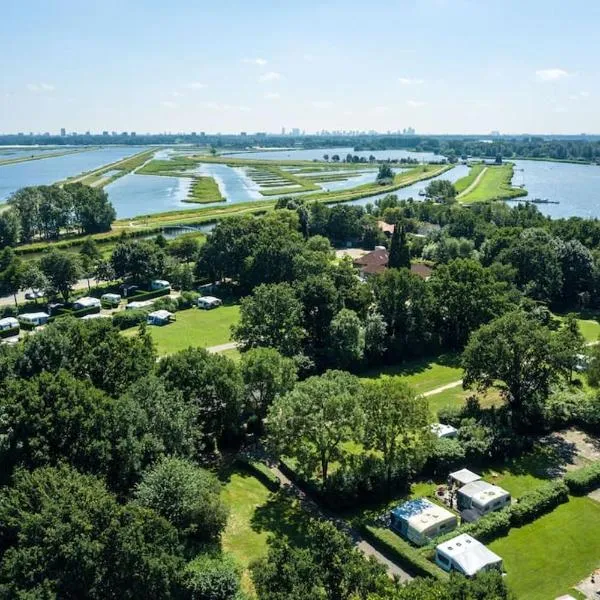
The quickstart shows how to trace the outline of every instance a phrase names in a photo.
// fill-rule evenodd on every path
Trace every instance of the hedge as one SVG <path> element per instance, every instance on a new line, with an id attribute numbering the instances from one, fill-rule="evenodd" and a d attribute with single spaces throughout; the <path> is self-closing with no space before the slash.
<path id="1" fill-rule="evenodd" d="M 414 547 L 408 542 L 404 540 L 390 529 L 379 528 L 372 525 L 361 524 L 359 528 L 365 539 L 384 554 L 388 556 L 411 574 L 415 576 L 432 577 L 439 579 L 446 578 L 448 575 L 434 563 L 430 561 Z"/>
<path id="2" fill-rule="evenodd" d="M 113 315 L 112 319 L 113 325 L 121 330 L 127 329 L 138 325 L 146 321 L 148 313 L 147 311 L 139 309 L 140 310 L 123 310 Z"/>
<path id="3" fill-rule="evenodd" d="M 584 495 L 597 488 L 600 487 L 600 462 L 596 462 L 582 468 L 570 472 L 564 477 L 564 481 L 572 495 Z"/>
<path id="4" fill-rule="evenodd" d="M 20 328 L 18 325 L 17 327 L 13 327 L 9 329 L 1 330 L 0 333 L 0 339 L 2 339 L 15 336 L 19 334 Z"/>
<path id="5" fill-rule="evenodd" d="M 551 511 L 559 505 L 568 501 L 568 497 L 569 489 L 564 481 L 560 480 L 551 482 L 522 495 L 517 503 L 512 505 L 509 509 L 510 515 L 511 526 L 521 526 L 533 521 L 542 515 Z"/>
<path id="6" fill-rule="evenodd" d="M 71 310 L 62 308 L 57 310 L 55 317 L 60 318 L 60 317 L 71 316 L 78 318 L 91 314 L 96 314 L 100 313 L 100 306 L 91 306 L 76 310 Z"/>
<path id="7" fill-rule="evenodd" d="M 264 484 L 269 490 L 274 492 L 280 489 L 281 483 L 277 477 L 264 463 L 246 458 L 238 458 L 236 462 L 242 468 L 247 471 Z"/>
<path id="8" fill-rule="evenodd" d="M 145 292 L 139 292 L 127 298 L 128 303 L 135 301 L 143 301 L 152 299 L 156 298 L 170 294 L 170 288 L 161 288 L 161 289 Z"/>

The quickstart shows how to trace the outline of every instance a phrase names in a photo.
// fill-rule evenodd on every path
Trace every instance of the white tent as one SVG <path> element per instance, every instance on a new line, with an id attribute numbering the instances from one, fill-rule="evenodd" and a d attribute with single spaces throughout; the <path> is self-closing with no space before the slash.
<path id="1" fill-rule="evenodd" d="M 431 432 L 439 438 L 456 438 L 458 434 L 458 430 L 454 427 L 450 425 L 439 423 L 433 423 L 431 426 Z"/>
<path id="2" fill-rule="evenodd" d="M 0 319 L 0 331 L 11 329 L 19 327 L 19 323 L 17 319 L 13 317 L 8 317 Z"/>
<path id="3" fill-rule="evenodd" d="M 130 302 L 125 306 L 126 310 L 130 310 L 143 309 L 153 305 L 154 301 L 155 300 L 148 300 L 144 301 L 134 301 Z"/>
<path id="4" fill-rule="evenodd" d="M 510 504 L 511 500 L 511 496 L 509 492 L 495 485 L 489 483 L 483 480 L 478 480 L 470 483 L 460 488 L 457 493 L 457 505 L 459 510 L 467 510 L 471 509 L 482 515 L 501 509 Z"/>
<path id="5" fill-rule="evenodd" d="M 469 483 L 480 480 L 482 478 L 475 473 L 465 468 L 449 474 L 450 482 L 455 483 L 460 486 L 463 486 Z"/>
<path id="6" fill-rule="evenodd" d="M 94 307 L 100 307 L 101 303 L 100 299 L 92 297 L 83 297 L 75 301 L 73 305 L 73 309 L 77 310 Z"/>
<path id="7" fill-rule="evenodd" d="M 455 570 L 469 577 L 473 576 L 477 573 L 483 570 L 496 569 L 502 570 L 502 560 L 501 558 L 475 539 L 467 534 L 462 534 L 458 536 L 440 544 L 436 548 L 435 562 L 443 569 L 447 571 Z"/>
<path id="8" fill-rule="evenodd" d="M 37 326 L 47 323 L 50 317 L 51 316 L 44 312 L 35 312 L 33 313 L 23 313 L 18 317 L 21 322 L 27 323 L 32 325 Z"/>
<path id="9" fill-rule="evenodd" d="M 199 300 L 197 302 L 199 308 L 204 309 L 209 309 L 217 307 L 222 304 L 222 300 L 218 298 L 211 296 L 204 296 L 197 299 Z"/>
<path id="10" fill-rule="evenodd" d="M 423 545 L 442 533 L 447 533 L 455 528 L 457 524 L 457 518 L 455 514 L 425 498 L 418 498 L 398 506 L 391 511 L 391 526 L 397 533 L 418 545 Z"/>
<path id="11" fill-rule="evenodd" d="M 148 314 L 147 319 L 147 324 L 158 325 L 164 325 L 169 323 L 173 319 L 174 315 L 170 312 L 166 310 L 158 310 Z"/>

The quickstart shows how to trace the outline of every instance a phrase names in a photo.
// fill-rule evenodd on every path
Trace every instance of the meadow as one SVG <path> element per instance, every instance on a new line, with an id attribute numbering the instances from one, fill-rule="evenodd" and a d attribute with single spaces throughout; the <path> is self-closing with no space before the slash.
<path id="1" fill-rule="evenodd" d="M 457 189 L 461 187 L 468 191 L 459 198 L 460 202 L 467 204 L 477 202 L 484 202 L 518 197 L 528 195 L 525 189 L 512 187 L 511 182 L 512 182 L 514 166 L 512 163 L 505 163 L 499 166 L 493 165 L 486 165 L 482 168 L 486 171 L 479 170 L 483 174 L 476 185 L 470 189 L 467 188 L 476 180 L 477 176 L 476 174 L 473 180 L 465 185 L 463 180 L 471 177 L 471 173 L 465 178 L 463 178 L 456 183 Z"/>

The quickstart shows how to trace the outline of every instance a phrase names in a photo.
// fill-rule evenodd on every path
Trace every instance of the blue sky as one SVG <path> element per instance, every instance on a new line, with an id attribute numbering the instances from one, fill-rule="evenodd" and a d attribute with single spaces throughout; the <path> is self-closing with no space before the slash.
<path id="1" fill-rule="evenodd" d="M 73 130 L 200 131 L 214 132 L 271 131 L 295 127 L 312 131 L 323 129 L 395 130 L 411 126 L 421 133 L 484 133 L 495 129 L 505 133 L 600 133 L 600 35 L 600 1 L 585 0 L 430 0 L 396 1 L 368 0 L 283 2 L 279 1 L 82 0 L 4 0 L 0 24 L 0 132 Z"/>

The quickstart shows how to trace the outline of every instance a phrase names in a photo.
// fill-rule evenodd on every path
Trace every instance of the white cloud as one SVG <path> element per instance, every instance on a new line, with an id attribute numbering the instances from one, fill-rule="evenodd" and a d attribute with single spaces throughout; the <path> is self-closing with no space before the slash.
<path id="1" fill-rule="evenodd" d="M 248 64 L 252 64 L 256 65 L 261 66 L 261 67 L 266 65 L 268 61 L 262 58 L 244 58 L 241 62 Z"/>
<path id="2" fill-rule="evenodd" d="M 424 83 L 424 79 L 401 77 L 397 80 L 403 85 L 420 85 Z"/>
<path id="3" fill-rule="evenodd" d="M 377 106 L 373 108 L 373 113 L 376 114 L 383 114 L 387 112 L 388 111 L 388 107 L 386 106 Z"/>
<path id="4" fill-rule="evenodd" d="M 206 84 L 204 84 L 200 82 L 191 82 L 186 85 L 187 88 L 196 90 L 203 89 L 207 87 Z"/>
<path id="5" fill-rule="evenodd" d="M 161 106 L 166 107 L 164 108 L 174 109 L 178 107 L 177 103 L 169 100 L 165 100 L 160 102 Z"/>
<path id="6" fill-rule="evenodd" d="M 414 108 L 422 107 L 425 103 L 421 101 L 413 100 L 408 100 L 407 103 L 408 106 Z"/>
<path id="7" fill-rule="evenodd" d="M 315 101 L 311 102 L 312 106 L 319 109 L 329 108 L 333 106 L 333 103 L 330 101 Z"/>
<path id="8" fill-rule="evenodd" d="M 556 81 L 568 76 L 569 74 L 568 72 L 562 69 L 558 68 L 552 68 L 548 69 L 537 70 L 535 73 L 537 80 L 543 82 Z"/>
<path id="9" fill-rule="evenodd" d="M 275 92 L 269 92 L 271 93 L 266 93 L 264 96 L 265 99 L 273 100 L 277 100 L 281 97 L 279 93 Z"/>
<path id="10" fill-rule="evenodd" d="M 259 77 L 259 81 L 265 82 L 268 81 L 275 81 L 281 79 L 281 74 L 277 72 L 271 71 L 264 74 Z"/>
<path id="11" fill-rule="evenodd" d="M 26 86 L 29 91 L 36 93 L 45 92 L 50 92 L 56 89 L 54 85 L 47 83 L 30 83 Z"/>

